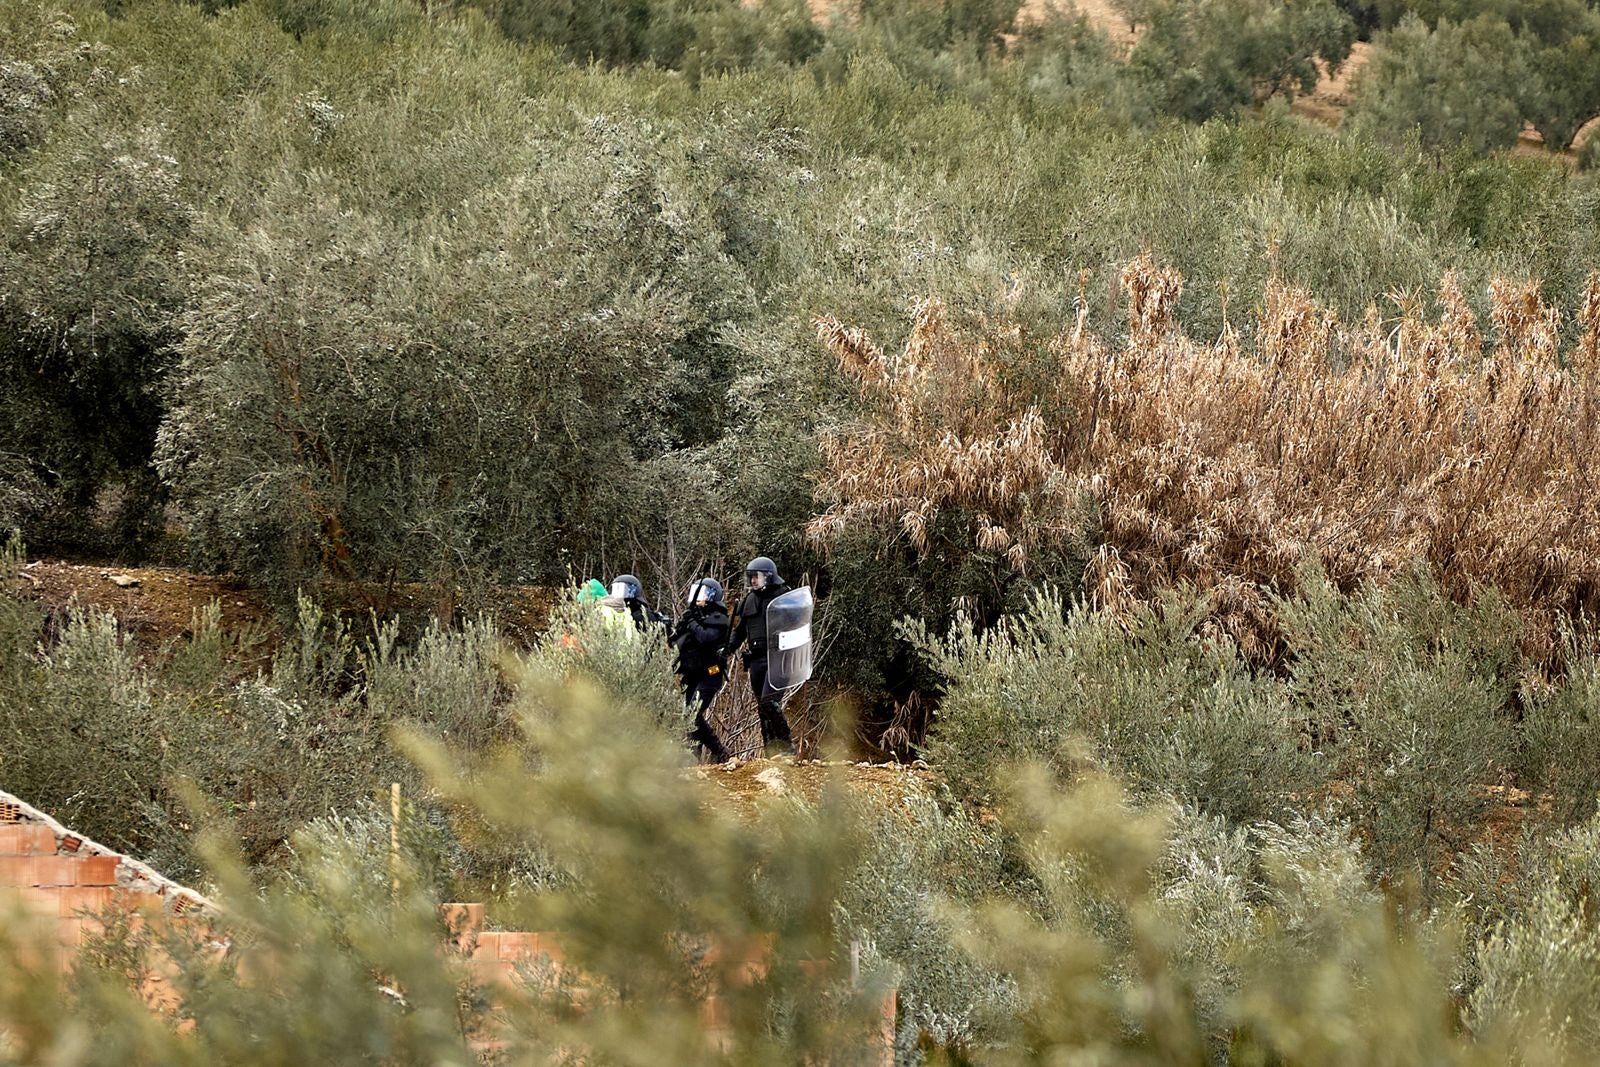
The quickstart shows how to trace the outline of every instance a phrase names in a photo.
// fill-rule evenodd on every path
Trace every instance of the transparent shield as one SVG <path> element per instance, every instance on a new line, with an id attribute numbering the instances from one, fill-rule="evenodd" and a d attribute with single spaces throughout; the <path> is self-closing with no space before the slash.
<path id="1" fill-rule="evenodd" d="M 778 691 L 795 690 L 811 678 L 813 667 L 812 623 L 815 603 L 810 587 L 801 587 L 776 598 L 767 606 L 768 687 Z"/>

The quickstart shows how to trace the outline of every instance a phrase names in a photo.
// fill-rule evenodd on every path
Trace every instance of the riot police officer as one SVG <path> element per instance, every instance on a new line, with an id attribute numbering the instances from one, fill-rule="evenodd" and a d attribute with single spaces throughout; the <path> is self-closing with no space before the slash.
<path id="1" fill-rule="evenodd" d="M 792 753 L 794 749 L 791 732 L 782 710 L 783 694 L 767 686 L 767 606 L 776 598 L 789 591 L 772 560 L 766 557 L 757 557 L 748 564 L 746 570 L 747 591 L 739 604 L 738 615 L 728 650 L 730 654 L 746 646 L 741 658 L 748 671 L 752 692 L 757 700 L 764 748 Z"/>
<path id="2" fill-rule="evenodd" d="M 716 763 L 726 762 L 729 755 L 709 723 L 707 714 L 714 699 L 724 685 L 730 622 L 721 584 L 713 578 L 702 578 L 691 584 L 688 594 L 688 606 L 670 635 L 670 645 L 677 650 L 677 670 L 687 704 L 695 709 L 695 723 L 688 740 L 704 747 Z"/>
<path id="3" fill-rule="evenodd" d="M 642 595 L 642 582 L 633 574 L 621 574 L 612 580 L 608 600 L 619 602 L 622 608 L 631 618 L 636 629 L 643 634 L 655 626 L 661 626 L 664 632 L 671 624 L 666 616 L 652 609 Z"/>

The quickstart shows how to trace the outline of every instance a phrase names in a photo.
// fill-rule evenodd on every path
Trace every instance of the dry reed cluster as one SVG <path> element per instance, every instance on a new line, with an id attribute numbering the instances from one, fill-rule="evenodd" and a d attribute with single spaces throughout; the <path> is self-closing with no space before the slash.
<path id="1" fill-rule="evenodd" d="M 909 340 L 898 354 L 884 353 L 864 333 L 827 318 L 818 321 L 819 337 L 860 389 L 867 413 L 825 440 L 812 537 L 824 545 L 855 524 L 896 529 L 920 553 L 973 550 L 1003 556 L 1011 568 L 1026 572 L 1035 553 L 1083 538 L 1085 507 L 1099 515 L 1085 591 L 1111 609 L 1169 583 L 1189 581 L 1214 591 L 1218 618 L 1256 656 L 1270 652 L 1266 590 L 1291 590 L 1305 560 L 1315 560 L 1342 587 L 1424 560 L 1453 596 L 1490 582 L 1536 622 L 1529 632 L 1549 635 L 1554 618 L 1594 611 L 1600 598 L 1600 458 L 1595 425 L 1600 392 L 1600 276 L 1592 276 L 1564 349 L 1562 313 L 1542 302 L 1538 285 L 1496 281 L 1489 290 L 1493 322 L 1483 332 L 1452 275 L 1442 279 L 1431 321 L 1416 297 L 1390 296 L 1398 315 L 1346 324 L 1298 288 L 1275 283 L 1266 295 L 1247 344 L 1231 326 L 1212 344 L 1190 338 L 1174 319 L 1183 279 L 1145 255 L 1121 274 L 1129 319 L 1126 343 L 1111 343 L 1089 330 L 1083 302 L 1069 335 L 1037 340 L 1004 317 L 958 329 L 938 300 L 918 304 Z M 970 524 L 971 547 L 929 544 L 934 517 L 953 510 Z"/>

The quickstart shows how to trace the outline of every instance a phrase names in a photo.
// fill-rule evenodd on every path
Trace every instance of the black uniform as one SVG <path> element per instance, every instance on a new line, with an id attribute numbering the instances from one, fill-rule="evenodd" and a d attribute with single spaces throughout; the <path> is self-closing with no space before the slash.
<path id="1" fill-rule="evenodd" d="M 790 591 L 790 587 L 780 580 L 761 589 L 748 591 L 739 603 L 738 618 L 729 648 L 730 653 L 748 645 L 742 657 L 749 675 L 752 692 L 757 699 L 764 746 L 777 744 L 792 752 L 793 744 L 791 732 L 782 710 L 783 694 L 767 686 L 767 624 L 766 609 L 772 600 Z"/>
<path id="2" fill-rule="evenodd" d="M 672 632 L 669 643 L 677 650 L 677 669 L 687 703 L 695 709 L 695 725 L 688 739 L 704 746 L 716 762 L 725 762 L 729 756 L 709 724 L 707 714 L 714 699 L 724 684 L 730 621 L 727 609 L 718 603 L 702 606 L 691 605 Z"/>

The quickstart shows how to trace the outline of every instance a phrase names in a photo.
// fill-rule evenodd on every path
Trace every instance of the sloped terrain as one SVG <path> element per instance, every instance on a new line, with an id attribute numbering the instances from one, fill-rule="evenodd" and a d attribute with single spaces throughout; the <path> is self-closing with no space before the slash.
<path id="1" fill-rule="evenodd" d="M 68 611 L 71 605 L 110 610 L 142 649 L 153 650 L 174 639 L 189 635 L 196 615 L 214 602 L 219 609 L 221 626 L 226 632 L 255 627 L 270 644 L 277 631 L 277 617 L 268 596 L 237 578 L 201 574 L 173 567 L 123 567 L 38 559 L 23 565 L 10 591 L 39 602 L 52 615 Z M 397 616 L 408 623 L 427 616 L 454 613 L 457 607 L 448 599 L 417 585 L 349 585 L 332 591 L 341 612 L 357 615 Z M 542 629 L 557 593 L 538 586 L 508 586 L 491 591 L 488 610 L 504 633 L 516 643 L 526 644 Z"/>

